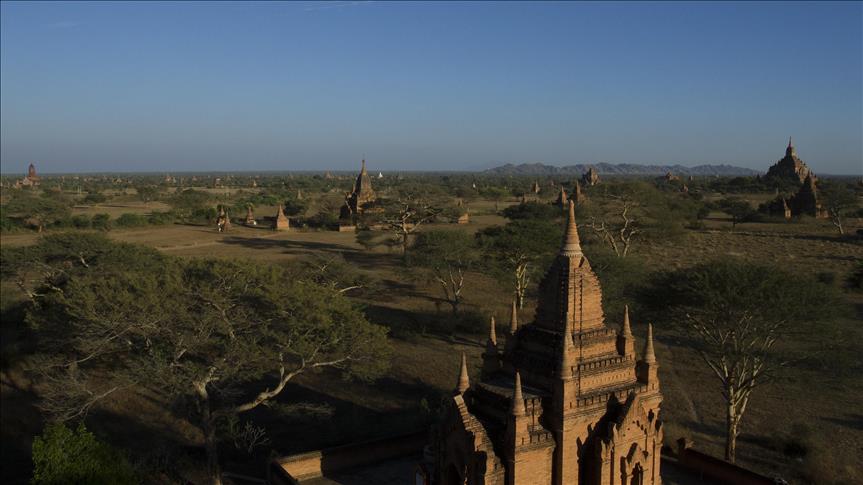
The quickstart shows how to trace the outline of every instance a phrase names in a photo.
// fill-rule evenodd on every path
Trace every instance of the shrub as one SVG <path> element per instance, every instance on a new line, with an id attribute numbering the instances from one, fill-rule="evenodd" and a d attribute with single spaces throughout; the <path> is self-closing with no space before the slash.
<path id="1" fill-rule="evenodd" d="M 165 225 L 174 223 L 176 218 L 174 212 L 152 212 L 148 219 L 149 224 L 154 225 Z"/>
<path id="2" fill-rule="evenodd" d="M 62 424 L 52 424 L 46 427 L 42 434 L 34 439 L 32 447 L 34 470 L 31 483 L 35 485 L 116 484 L 124 484 L 139 483 L 133 468 L 124 455 L 109 445 L 98 441 L 94 435 L 86 429 L 82 422 L 75 431 Z"/>
<path id="3" fill-rule="evenodd" d="M 552 220 L 560 218 L 565 214 L 559 207 L 544 203 L 538 202 L 527 202 L 516 205 L 510 206 L 503 210 L 503 216 L 511 220 L 521 219 L 538 220 L 542 219 L 547 220 Z"/>
<path id="4" fill-rule="evenodd" d="M 91 220 L 89 216 L 85 215 L 76 215 L 71 218 L 71 225 L 76 228 L 81 229 L 86 229 L 91 227 Z"/>
<path id="5" fill-rule="evenodd" d="M 108 199 L 105 195 L 100 192 L 89 192 L 83 200 L 84 203 L 89 204 L 96 204 L 103 203 Z"/>
<path id="6" fill-rule="evenodd" d="M 103 213 L 93 215 L 91 222 L 91 228 L 106 231 L 110 230 L 111 226 L 110 215 Z"/>
<path id="7" fill-rule="evenodd" d="M 124 213 L 115 221 L 116 225 L 120 227 L 138 227 L 142 226 L 147 225 L 147 218 L 141 215 L 132 213 Z"/>
<path id="8" fill-rule="evenodd" d="M 321 211 L 306 220 L 309 227 L 316 228 L 330 228 L 337 227 L 339 223 L 338 215 L 325 211 Z"/>

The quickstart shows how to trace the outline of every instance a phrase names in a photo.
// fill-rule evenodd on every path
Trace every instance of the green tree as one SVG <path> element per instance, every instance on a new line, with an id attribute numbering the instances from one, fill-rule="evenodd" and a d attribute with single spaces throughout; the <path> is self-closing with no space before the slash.
<path id="1" fill-rule="evenodd" d="M 495 202 L 495 211 L 498 212 L 499 210 L 499 203 L 506 198 L 510 194 L 507 190 L 501 187 L 493 186 L 482 188 L 480 193 L 484 197 Z"/>
<path id="2" fill-rule="evenodd" d="M 833 288 L 798 274 L 791 274 L 778 268 L 730 259 L 724 259 L 668 274 L 657 283 L 663 295 L 655 299 L 664 304 L 694 342 L 696 348 L 719 382 L 726 409 L 726 459 L 734 463 L 741 420 L 754 390 L 772 378 L 778 368 L 789 362 L 777 349 L 777 344 L 791 331 L 790 324 L 797 326 L 808 325 L 831 316 L 836 308 L 837 297 Z"/>
<path id="3" fill-rule="evenodd" d="M 435 219 L 441 210 L 438 206 L 424 199 L 408 195 L 396 201 L 385 201 L 384 206 L 383 222 L 393 231 L 394 238 L 400 242 L 403 259 L 407 257 L 411 237 L 415 235 L 422 225 Z"/>
<path id="4" fill-rule="evenodd" d="M 102 213 L 93 215 L 91 222 L 91 226 L 93 229 L 97 229 L 105 231 L 110 230 L 111 224 L 110 215 L 105 213 Z"/>
<path id="5" fill-rule="evenodd" d="M 745 222 L 754 216 L 755 210 L 749 202 L 745 200 L 733 197 L 730 197 L 719 200 L 716 205 L 719 209 L 732 217 L 732 232 L 737 224 Z"/>
<path id="6" fill-rule="evenodd" d="M 290 217 L 301 216 L 305 214 L 308 205 L 305 201 L 294 198 L 289 198 L 284 200 L 284 204 L 283 209 L 286 215 Z"/>
<path id="7" fill-rule="evenodd" d="M 100 441 L 80 423 L 75 431 L 60 423 L 48 424 L 40 436 L 35 437 L 32 446 L 32 454 L 34 466 L 33 478 L 30 482 L 34 485 L 119 485 L 132 484 L 140 482 L 127 458 L 119 451 Z"/>
<path id="8" fill-rule="evenodd" d="M 147 225 L 148 221 L 147 217 L 140 214 L 130 213 L 123 213 L 116 219 L 115 224 L 120 227 L 138 227 L 142 226 Z"/>
<path id="9" fill-rule="evenodd" d="M 682 220 L 671 220 L 673 207 L 669 202 L 669 196 L 658 190 L 656 186 L 642 181 L 635 182 L 605 183 L 589 191 L 588 203 L 580 205 L 579 210 L 580 227 L 588 229 L 618 257 L 627 257 L 637 243 L 651 237 L 665 237 L 677 226 L 682 225 Z"/>
<path id="10" fill-rule="evenodd" d="M 177 214 L 182 218 L 187 218 L 197 211 L 202 211 L 209 209 L 208 205 L 210 201 L 210 195 L 204 192 L 192 189 L 187 189 L 178 192 L 168 201 Z"/>
<path id="11" fill-rule="evenodd" d="M 83 200 L 84 204 L 98 204 L 103 203 L 107 201 L 107 196 L 100 192 L 96 191 L 89 191 Z"/>
<path id="12" fill-rule="evenodd" d="M 159 186 L 153 185 L 140 185 L 135 188 L 138 198 L 147 204 L 152 201 L 158 200 L 161 190 Z"/>
<path id="13" fill-rule="evenodd" d="M 497 263 L 512 279 L 520 308 L 523 308 L 525 295 L 533 277 L 546 266 L 546 260 L 552 256 L 561 244 L 563 227 L 559 223 L 541 219 L 535 220 L 517 219 L 504 226 L 494 226 L 481 231 L 478 236 L 483 252 L 489 256 L 488 260 Z"/>
<path id="14" fill-rule="evenodd" d="M 540 202 L 534 202 L 532 201 L 510 206 L 503 210 L 503 216 L 511 220 L 556 220 L 563 217 L 564 213 L 559 208 L 549 204 Z"/>
<path id="15" fill-rule="evenodd" d="M 458 313 L 459 307 L 463 300 L 462 293 L 465 283 L 465 274 L 479 262 L 479 253 L 476 245 L 475 238 L 462 231 L 450 230 L 436 230 L 420 233 L 409 257 L 409 264 L 428 269 L 435 281 L 439 284 L 446 302 L 451 306 L 453 314 Z"/>
<path id="16" fill-rule="evenodd" d="M 44 196 L 40 197 L 27 194 L 20 194 L 12 198 L 6 205 L 6 210 L 9 214 L 17 217 L 23 219 L 26 224 L 36 228 L 41 233 L 45 227 L 68 219 L 70 215 L 70 210 L 67 201 L 61 198 Z"/>
<path id="17" fill-rule="evenodd" d="M 60 254 L 72 255 L 64 273 L 37 287 L 28 317 L 39 342 L 39 354 L 34 360 L 33 371 L 44 385 L 41 408 L 57 419 L 66 420 L 84 415 L 90 408 L 125 388 L 143 387 L 175 403 L 172 408 L 200 429 L 204 438 L 210 483 L 221 483 L 217 433 L 230 418 L 249 411 L 277 397 L 294 377 L 317 368 L 334 368 L 354 377 L 371 378 L 380 374 L 388 364 L 389 349 L 384 328 L 369 323 L 359 310 L 336 289 L 297 279 L 283 269 L 247 263 L 175 259 L 137 246 L 109 243 L 90 249 L 84 240 L 82 248 L 61 247 Z M 37 260 L 53 259 L 44 253 Z M 76 260 L 75 255 L 83 250 L 84 256 Z"/>

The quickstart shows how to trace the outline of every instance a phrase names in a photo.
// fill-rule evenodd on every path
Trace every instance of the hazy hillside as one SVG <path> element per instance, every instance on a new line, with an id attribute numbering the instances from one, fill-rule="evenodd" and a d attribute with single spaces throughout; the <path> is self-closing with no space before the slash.
<path id="1" fill-rule="evenodd" d="M 688 167 L 680 165 L 646 165 L 625 163 L 621 164 L 602 163 L 594 164 L 579 164 L 560 167 L 538 163 L 525 163 L 520 165 L 507 164 L 489 169 L 484 172 L 502 175 L 579 175 L 585 172 L 592 166 L 602 175 L 663 175 L 669 172 L 679 175 L 708 176 L 718 175 L 723 176 L 757 175 L 761 172 L 751 169 L 722 164 L 718 165 L 701 165 L 693 167 Z"/>

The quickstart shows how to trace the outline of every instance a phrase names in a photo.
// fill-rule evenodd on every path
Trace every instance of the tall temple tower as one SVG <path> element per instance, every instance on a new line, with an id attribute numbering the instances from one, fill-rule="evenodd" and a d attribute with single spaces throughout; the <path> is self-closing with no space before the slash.
<path id="1" fill-rule="evenodd" d="M 367 171 L 364 158 L 361 163 L 361 170 L 355 182 L 351 193 L 347 194 L 345 200 L 345 204 L 342 208 L 340 214 L 340 219 L 350 219 L 353 215 L 362 213 L 366 205 L 376 202 L 376 197 L 371 185 L 371 178 Z"/>
<path id="2" fill-rule="evenodd" d="M 658 364 L 653 350 L 652 327 L 648 327 L 647 341 L 641 359 L 637 358 L 628 309 L 618 330 L 609 327 L 604 319 L 600 284 L 581 248 L 571 199 L 568 222 L 561 250 L 539 285 L 539 300 L 533 322 L 519 326 L 514 313 L 505 346 L 499 346 L 493 329 L 488 336 L 480 382 L 469 383 L 465 359 L 462 363 L 458 385 L 431 440 L 435 456 L 433 483 L 440 485 L 631 485 L 660 485 L 660 453 L 663 432 L 659 414 L 662 399 L 658 379 Z"/>
<path id="3" fill-rule="evenodd" d="M 355 200 L 355 208 L 360 208 L 364 205 L 375 201 L 375 194 L 372 188 L 370 175 L 367 172 L 365 160 L 363 159 L 361 163 L 361 170 L 354 185 L 352 195 Z"/>

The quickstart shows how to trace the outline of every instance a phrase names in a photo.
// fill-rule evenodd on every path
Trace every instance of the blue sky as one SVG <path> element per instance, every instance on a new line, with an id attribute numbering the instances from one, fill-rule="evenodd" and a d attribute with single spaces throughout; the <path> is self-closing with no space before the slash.
<path id="1" fill-rule="evenodd" d="M 584 162 L 675 163 L 729 163 L 763 170 L 783 155 L 788 136 L 793 134 L 799 154 L 818 173 L 863 173 L 863 4 L 857 2 L 671 3 L 405 3 L 383 2 L 217 3 L 3 2 L 0 53 L 0 151 L 3 172 L 21 172 L 33 160 L 42 172 L 99 171 L 260 170 L 354 169 L 364 153 L 372 170 L 475 169 L 505 162 L 579 163 Z"/>

